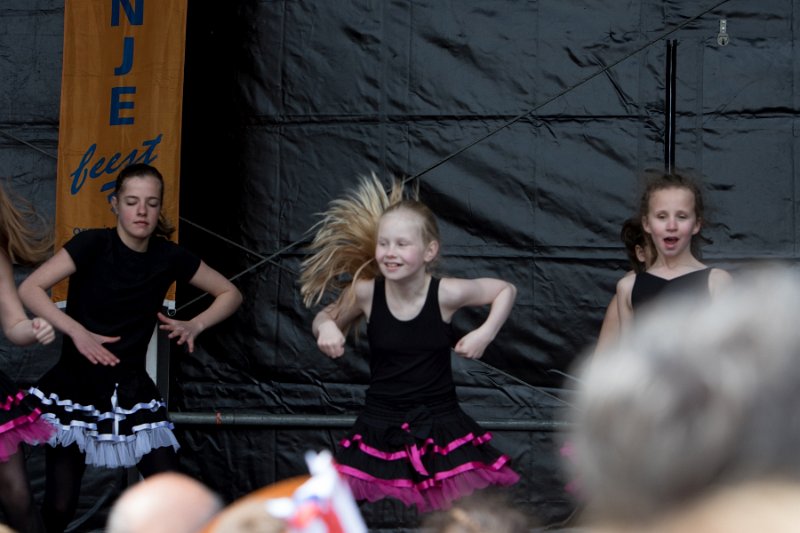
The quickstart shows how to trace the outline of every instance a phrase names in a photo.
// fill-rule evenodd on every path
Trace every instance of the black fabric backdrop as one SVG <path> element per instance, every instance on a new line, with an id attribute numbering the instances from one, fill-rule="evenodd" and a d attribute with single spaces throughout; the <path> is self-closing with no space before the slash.
<path id="1" fill-rule="evenodd" d="M 797 265 L 799 57 L 793 38 L 800 30 L 800 0 L 730 1 L 581 0 L 497 1 L 189 1 L 181 188 L 181 242 L 237 282 L 246 301 L 233 318 L 202 335 L 195 355 L 172 349 L 169 398 L 173 412 L 355 415 L 362 404 L 368 369 L 363 343 L 351 343 L 346 357 L 332 362 L 318 353 L 309 328 L 314 312 L 303 308 L 295 280 L 308 230 L 329 201 L 354 184 L 357 175 L 374 171 L 388 184 L 390 174 L 418 176 L 422 197 L 438 215 L 443 234 L 442 273 L 461 277 L 496 276 L 514 282 L 520 291 L 513 314 L 481 362 L 456 360 L 455 374 L 463 407 L 481 421 L 558 421 L 572 383 L 562 375 L 595 338 L 615 282 L 627 267 L 618 236 L 621 222 L 634 211 L 643 169 L 664 167 L 665 39 L 677 39 L 676 165 L 703 176 L 709 219 L 705 232 L 714 242 L 703 250 L 706 262 L 737 272 L 756 260 L 775 259 Z M 0 170 L 7 186 L 53 216 L 56 152 L 58 123 L 64 0 L 4 0 L 0 8 Z M 178 426 L 183 468 L 231 500 L 268 483 L 304 472 L 303 451 L 334 447 L 342 429 L 333 427 L 185 426 Z M 564 520 L 574 508 L 559 468 L 557 432 L 545 431 L 495 431 L 498 446 L 508 452 L 523 477 L 511 498 L 542 525 Z M 125 473 L 88 471 L 75 531 L 101 529 L 110 503 L 126 483 Z M 1 345 L 0 365 L 23 385 L 34 382 L 57 358 L 58 346 L 20 348 Z M 415 527 L 416 513 L 384 501 L 362 509 L 372 530 L 399 531 Z M 179 316 L 190 316 L 208 302 L 189 288 L 178 287 Z M 38 498 L 43 484 L 42 450 L 33 449 L 28 464 Z M 463 312 L 454 321 L 465 332 L 480 321 L 485 311 Z M 727 18 L 729 45 L 717 45 L 720 18 Z"/>

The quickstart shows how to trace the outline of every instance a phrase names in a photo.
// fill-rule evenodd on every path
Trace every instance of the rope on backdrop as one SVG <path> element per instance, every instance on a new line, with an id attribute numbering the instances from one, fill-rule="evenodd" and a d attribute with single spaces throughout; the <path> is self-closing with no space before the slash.
<path id="1" fill-rule="evenodd" d="M 568 407 L 572 407 L 574 406 L 562 398 L 554 394 L 552 394 L 546 391 L 541 387 L 533 385 L 483 361 L 479 359 L 475 359 L 476 362 L 490 369 L 494 372 L 498 373 L 511 380 L 517 383 L 533 390 Z M 571 377 L 567 374 L 559 371 L 557 371 L 560 375 Z M 467 373 L 474 374 L 468 370 Z"/>
<path id="2" fill-rule="evenodd" d="M 251 271 L 255 270 L 265 263 L 270 263 L 275 266 L 296 276 L 297 272 L 290 268 L 275 260 L 275 258 L 283 254 L 296 246 L 300 241 L 290 244 L 285 247 L 274 252 L 268 256 L 264 256 L 256 252 L 221 235 L 195 223 L 183 217 L 179 217 L 180 220 L 211 235 L 216 237 L 224 242 L 229 244 L 257 257 L 260 261 L 229 278 L 230 282 Z M 203 293 L 178 307 L 176 311 L 179 311 L 191 305 L 208 295 L 208 293 Z"/>
<path id="3" fill-rule="evenodd" d="M 532 115 L 545 106 L 566 95 L 601 75 L 605 74 L 621 63 L 661 41 L 730 1 L 731 0 L 721 0 L 701 12 L 685 20 L 671 29 L 655 37 L 627 54 L 580 80 L 576 83 L 563 89 L 532 108 L 514 117 L 413 175 L 404 179 L 404 184 L 418 180 L 423 176 L 471 148 L 523 119 Z M 312 228 L 307 229 L 301 237 L 278 250 L 266 256 L 248 248 L 181 216 L 180 220 L 246 252 L 260 258 L 258 262 L 228 279 L 234 280 L 268 263 L 296 275 L 295 271 L 281 264 L 275 259 L 309 240 Z M 483 365 L 517 382 L 568 405 L 564 400 L 548 393 L 537 387 L 512 376 L 479 360 Z M 0 130 L 0 135 L 4 136 L 54 159 L 57 157 L 40 148 L 5 131 Z M 177 310 L 181 310 L 208 295 L 204 293 L 180 306 Z M 574 379 L 572 376 L 559 372 L 566 377 Z"/>
<path id="4" fill-rule="evenodd" d="M 0 130 L 0 135 L 26 146 L 42 154 L 55 160 L 57 160 L 57 155 L 50 153 L 39 147 L 31 143 L 17 137 L 3 130 Z"/>

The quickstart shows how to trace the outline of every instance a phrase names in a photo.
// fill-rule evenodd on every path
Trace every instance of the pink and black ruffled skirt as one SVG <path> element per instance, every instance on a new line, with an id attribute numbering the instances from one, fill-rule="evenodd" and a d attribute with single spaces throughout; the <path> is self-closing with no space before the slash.
<path id="1" fill-rule="evenodd" d="M 519 475 L 510 468 L 508 456 L 500 452 L 490 444 L 492 436 L 460 409 L 456 400 L 452 399 L 430 405 L 417 406 L 409 410 L 400 409 L 368 400 L 365 411 L 358 418 L 336 454 L 337 468 L 348 483 L 356 500 L 376 501 L 387 497 L 398 499 L 408 506 L 416 505 L 420 513 L 449 508 L 452 502 L 477 490 L 490 486 L 508 486 L 518 481 Z"/>
<path id="2" fill-rule="evenodd" d="M 0 462 L 6 462 L 18 449 L 20 443 L 26 443 L 34 445 L 47 442 L 56 429 L 50 424 L 41 418 L 41 412 L 37 406 L 35 401 L 17 387 L 4 373 L 0 372 L 0 425 Z"/>

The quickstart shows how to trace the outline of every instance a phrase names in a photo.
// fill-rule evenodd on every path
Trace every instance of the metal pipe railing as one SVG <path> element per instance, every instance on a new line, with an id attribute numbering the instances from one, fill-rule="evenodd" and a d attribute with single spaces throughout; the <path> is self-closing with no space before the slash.
<path id="1" fill-rule="evenodd" d="M 320 428 L 327 429 L 351 427 L 357 417 L 345 415 L 288 415 L 256 412 L 218 411 L 216 412 L 169 412 L 170 419 L 178 426 L 240 426 L 274 428 L 294 427 L 299 428 Z M 568 423 L 556 420 L 476 420 L 483 429 L 499 431 L 558 431 L 570 427 Z"/>

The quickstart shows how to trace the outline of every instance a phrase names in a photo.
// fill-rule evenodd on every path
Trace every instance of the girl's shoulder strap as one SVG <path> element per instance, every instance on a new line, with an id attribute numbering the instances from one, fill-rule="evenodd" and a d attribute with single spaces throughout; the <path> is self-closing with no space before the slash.
<path id="1" fill-rule="evenodd" d="M 373 294 L 379 292 L 385 294 L 385 280 L 381 277 L 377 277 L 369 280 L 363 280 L 359 282 L 363 286 L 367 286 L 364 284 L 372 284 Z"/>
<path id="2" fill-rule="evenodd" d="M 433 276 L 431 276 L 427 293 L 426 298 L 425 306 L 435 304 L 438 309 L 439 303 L 439 292 L 440 278 Z"/>

